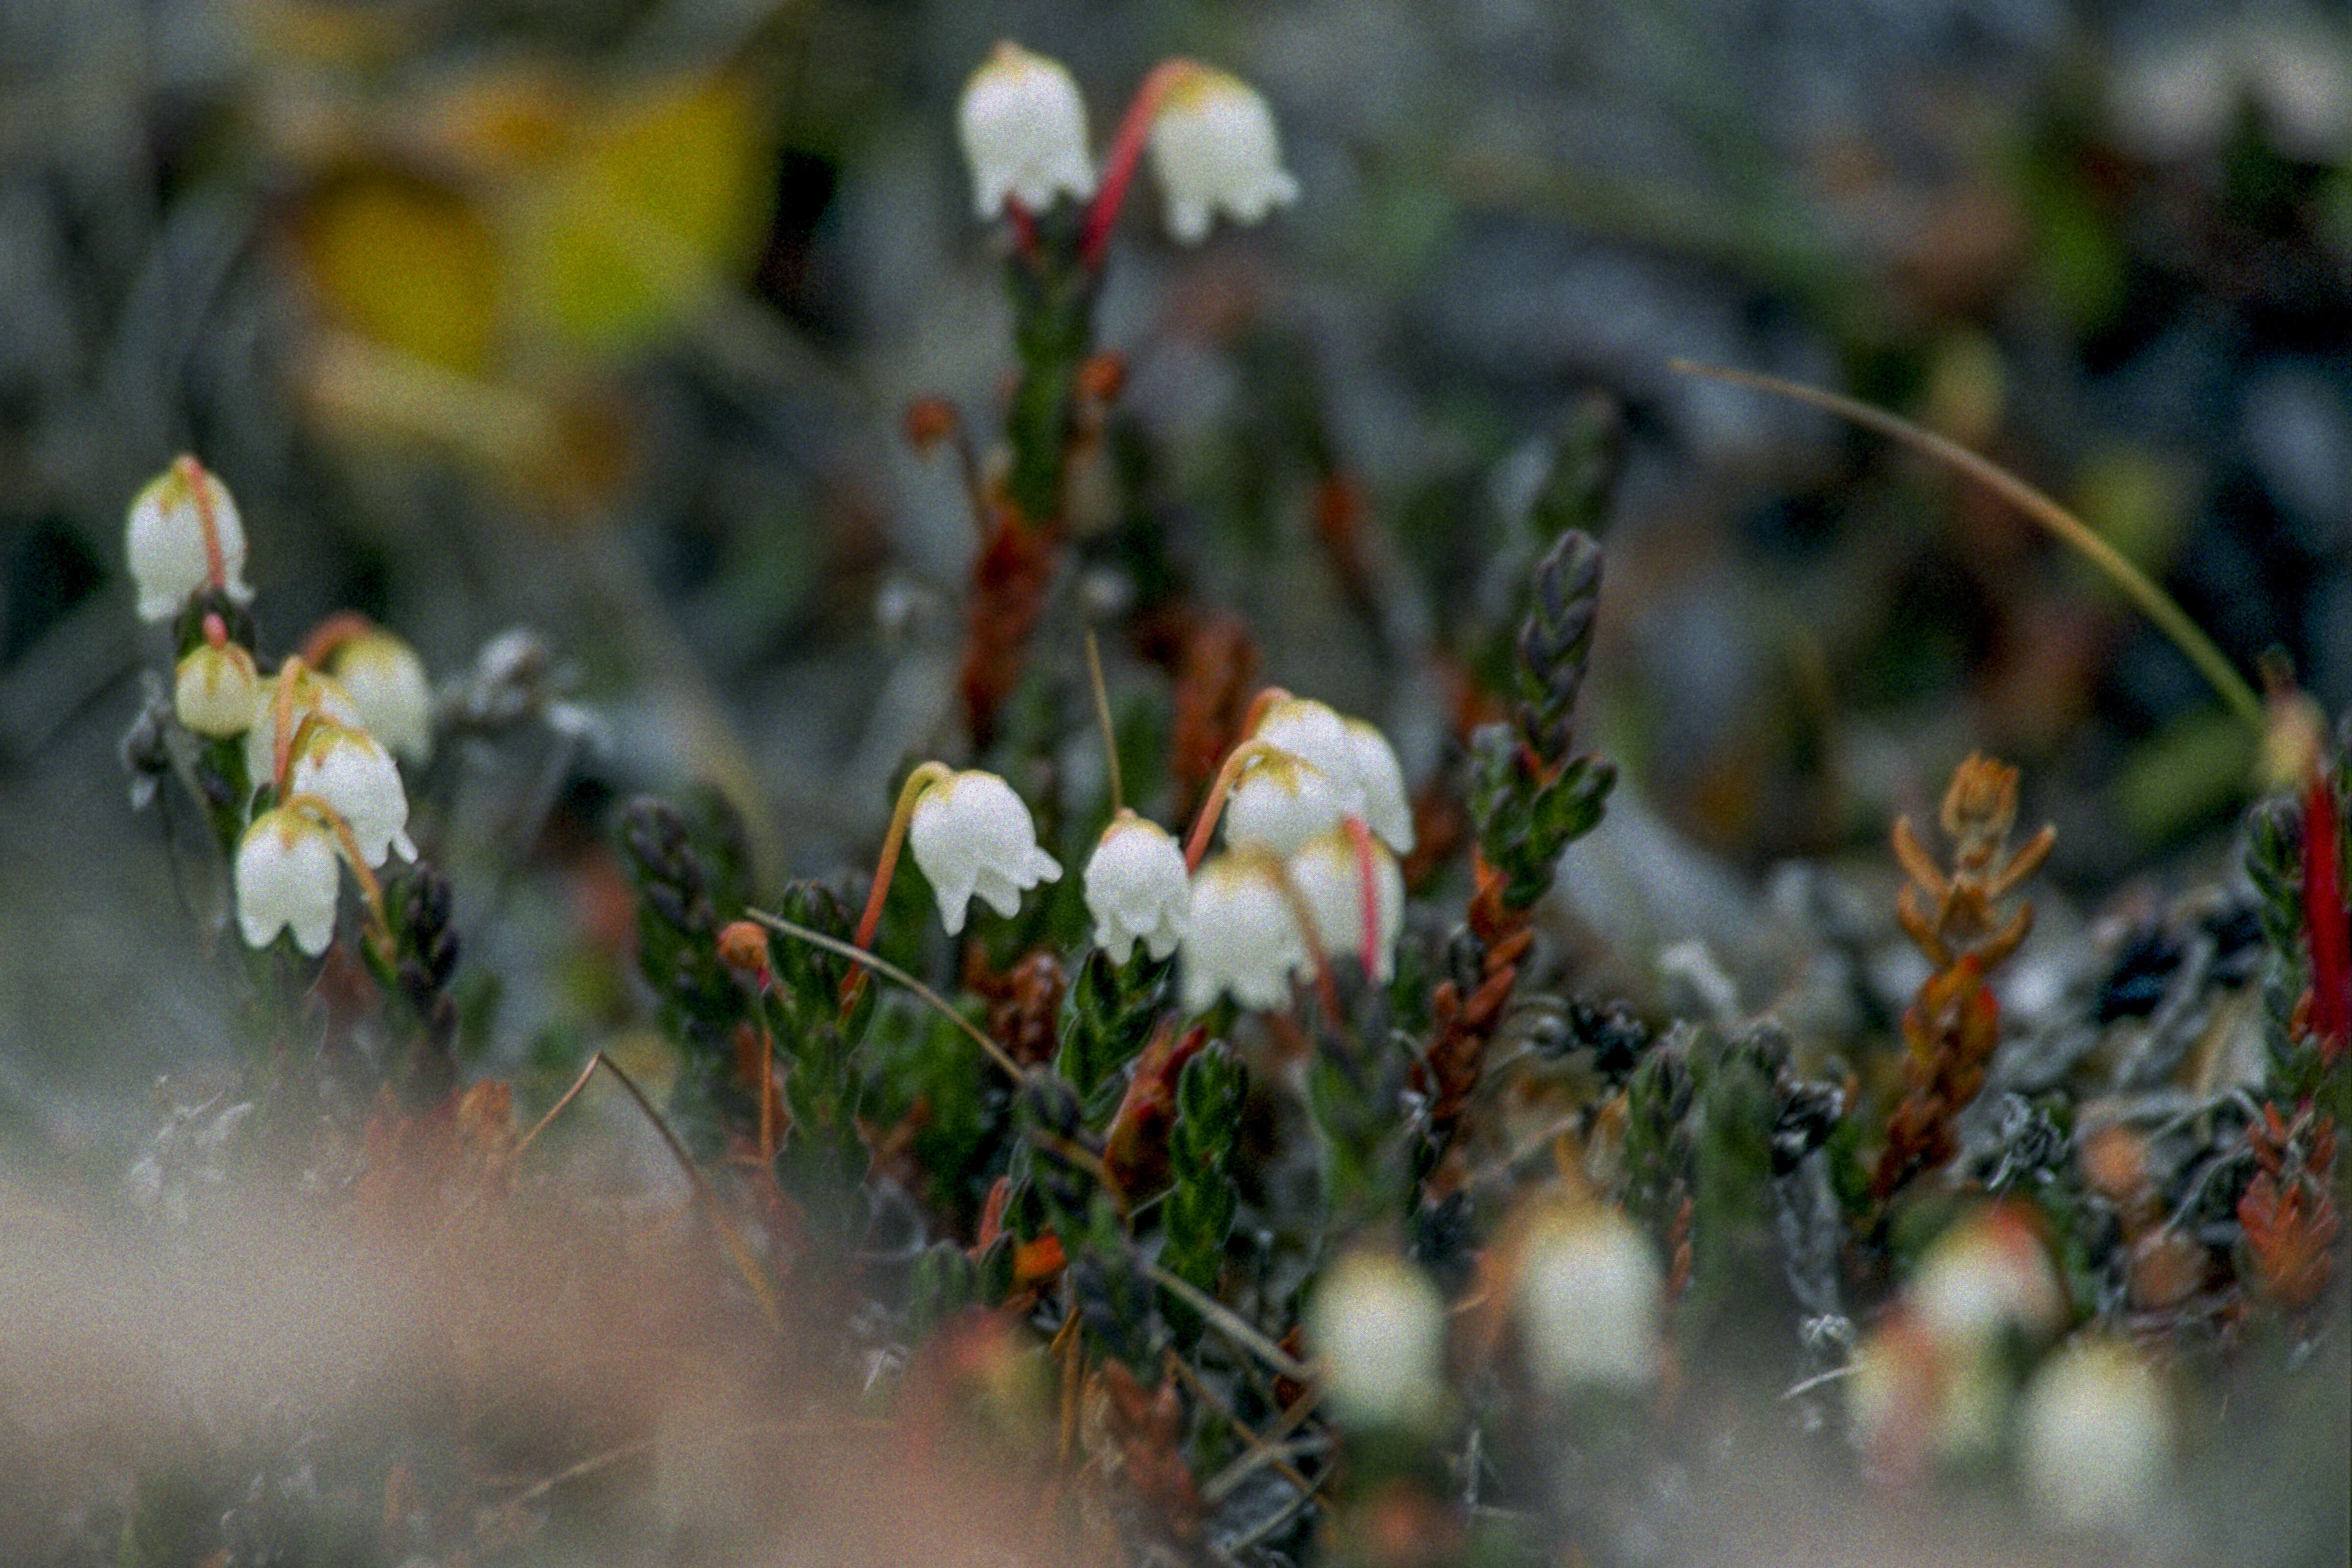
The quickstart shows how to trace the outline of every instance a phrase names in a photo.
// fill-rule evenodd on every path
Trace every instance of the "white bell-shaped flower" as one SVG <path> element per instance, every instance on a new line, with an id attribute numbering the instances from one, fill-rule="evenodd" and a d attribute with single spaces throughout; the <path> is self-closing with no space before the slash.
<path id="1" fill-rule="evenodd" d="M 433 737 L 431 685 L 420 658 L 405 641 L 383 628 L 372 628 L 340 644 L 328 661 L 328 672 L 340 683 L 355 705 L 364 728 L 401 758 L 418 763 L 429 759 Z"/>
<path id="2" fill-rule="evenodd" d="M 2127 1532 L 2145 1524 L 2168 1489 L 2173 1423 L 2163 1391 L 2149 1368 L 2128 1346 L 2093 1339 L 2071 1345 L 2052 1357 L 2038 1373 L 2025 1394 L 2019 1426 L 2019 1459 L 2026 1492 L 2045 1520 L 2064 1530 Z"/>
<path id="3" fill-rule="evenodd" d="M 1189 1014 L 1203 1011 L 1227 992 L 1244 1008 L 1264 1009 L 1281 1005 L 1289 999 L 1289 974 L 1307 956 L 1295 917 L 1279 881 L 1281 865 L 1264 854 L 1243 852 L 1213 857 L 1193 874 L 1189 925 L 1182 940 L 1182 1005 Z"/>
<path id="4" fill-rule="evenodd" d="M 238 644 L 225 642 L 219 645 L 199 644 L 179 661 L 174 677 L 174 712 L 183 724 L 200 734 L 222 740 L 244 733 L 253 723 L 260 682 L 251 653 Z"/>
<path id="5" fill-rule="evenodd" d="M 217 549 L 224 593 L 235 604 L 249 603 L 252 594 L 243 579 L 247 547 L 238 511 L 226 486 L 191 458 L 183 458 L 149 483 L 134 498 L 127 520 L 127 557 L 138 595 L 137 615 L 150 623 L 167 620 L 212 579 L 214 550 Z"/>
<path id="6" fill-rule="evenodd" d="M 1328 1268 L 1311 1297 L 1305 1327 L 1317 1356 L 1322 1391 L 1338 1420 L 1359 1428 L 1425 1426 L 1442 1414 L 1445 1401 L 1443 1371 L 1446 1315 L 1444 1300 L 1425 1273 L 1393 1252 L 1364 1247 L 1343 1254 Z"/>
<path id="7" fill-rule="evenodd" d="M 311 719 L 294 758 L 288 783 L 289 794 L 312 794 L 330 805 L 348 824 L 362 858 L 371 868 L 381 867 L 394 849 L 404 859 L 415 859 L 415 848 L 405 830 L 408 806 L 397 764 L 380 742 L 362 728 L 320 716 Z"/>
<path id="8" fill-rule="evenodd" d="M 1641 1387 L 1657 1376 L 1662 1354 L 1660 1327 L 1664 1297 L 1662 1274 L 1648 1239 L 1621 1211 L 1598 1205 L 1551 1205 L 1534 1217 L 1521 1245 L 1512 1304 L 1530 1370 L 1543 1387 L 1557 1395 L 1578 1386 Z"/>
<path id="9" fill-rule="evenodd" d="M 911 811 L 908 827 L 908 846 L 935 891 L 944 929 L 951 935 L 962 931 L 970 900 L 977 897 L 1004 917 L 1017 913 L 1022 891 L 1061 877 L 1059 862 L 1039 847 L 1029 809 L 1002 777 L 980 770 L 956 772 L 924 789 Z"/>
<path id="10" fill-rule="evenodd" d="M 1291 883 L 1316 923 L 1317 935 L 1328 958 L 1352 953 L 1375 983 L 1386 983 L 1393 975 L 1395 946 L 1402 930 L 1404 894 L 1402 873 L 1393 856 L 1376 839 L 1367 836 L 1361 854 L 1353 835 L 1342 827 L 1317 837 L 1288 858 L 1286 868 Z M 1365 950 L 1365 887 L 1368 859 L 1375 914 L 1373 947 Z"/>
<path id="11" fill-rule="evenodd" d="M 1169 83 L 1150 131 L 1150 150 L 1165 202 L 1168 228 L 1178 240 L 1192 244 L 1206 237 L 1213 216 L 1221 212 L 1238 223 L 1255 223 L 1273 207 L 1297 199 L 1297 184 L 1283 167 L 1272 113 L 1262 96 L 1239 79 L 1211 68 L 1184 61 Z"/>
<path id="12" fill-rule="evenodd" d="M 339 681 L 297 661 L 290 660 L 275 675 L 262 681 L 256 691 L 254 720 L 246 732 L 246 760 L 250 780 L 257 785 L 270 781 L 273 771 L 280 694 L 284 693 L 287 709 L 287 734 L 289 742 L 299 732 L 303 720 L 315 711 L 341 724 L 364 728 L 358 705 Z"/>
<path id="13" fill-rule="evenodd" d="M 1175 951 L 1188 926 L 1192 885 L 1181 848 L 1168 829 L 1123 809 L 1104 831 L 1083 872 L 1084 900 L 1096 922 L 1096 942 L 1116 963 L 1126 963 L 1137 941 L 1141 941 L 1154 960 L 1163 960 Z"/>
<path id="14" fill-rule="evenodd" d="M 241 838 L 234 868 L 238 926 L 248 947 L 266 947 L 281 930 L 290 930 L 300 951 L 314 957 L 326 949 L 334 923 L 339 879 L 337 837 L 315 815 L 299 805 L 276 807 L 255 817 Z"/>
<path id="15" fill-rule="evenodd" d="M 1256 749 L 1235 774 L 1227 794 L 1222 816 L 1226 842 L 1232 849 L 1256 848 L 1286 858 L 1310 840 L 1339 826 L 1346 816 L 1358 813 L 1360 795 L 1306 759 L 1286 750 L 1268 746 Z"/>
<path id="16" fill-rule="evenodd" d="M 1343 798 L 1350 798 L 1373 832 L 1399 854 L 1409 853 L 1414 843 L 1412 818 L 1399 761 L 1385 737 L 1370 723 L 1343 716 L 1321 701 L 1286 696 L 1269 704 L 1260 718 L 1253 736 L 1302 758 L 1336 781 Z"/>
<path id="17" fill-rule="evenodd" d="M 1084 105 L 1074 79 L 1061 64 L 1003 40 L 967 81 L 958 110 L 958 134 L 972 177 L 976 210 L 982 219 L 993 217 L 1011 198 L 1033 213 L 1046 211 L 1062 193 L 1082 200 L 1092 193 L 1097 179 L 1089 153 Z"/>

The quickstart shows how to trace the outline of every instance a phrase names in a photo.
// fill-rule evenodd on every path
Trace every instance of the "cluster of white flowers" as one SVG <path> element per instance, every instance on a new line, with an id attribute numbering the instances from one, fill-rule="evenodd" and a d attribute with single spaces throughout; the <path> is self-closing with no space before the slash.
<path id="1" fill-rule="evenodd" d="M 1297 198 L 1297 184 L 1283 167 L 1273 116 L 1261 94 L 1228 73 L 1185 60 L 1171 60 L 1154 70 L 1130 114 L 1144 133 L 1164 200 L 1167 226 L 1177 238 L 1190 244 L 1204 237 L 1216 213 L 1247 225 Z M 981 217 L 993 216 L 1013 201 L 1030 213 L 1044 212 L 1064 195 L 1081 201 L 1094 195 L 1098 182 L 1088 142 L 1086 111 L 1076 83 L 1063 65 L 1006 41 L 970 77 L 958 108 L 958 132 Z M 1113 205 L 1126 181 L 1123 166 L 1104 181 Z M 1115 163 L 1133 150 L 1122 147 L 1112 153 Z"/>
<path id="2" fill-rule="evenodd" d="M 422 757 L 430 744 L 430 693 L 422 665 L 403 641 L 364 623 L 337 646 L 335 668 L 352 680 L 349 686 L 294 658 L 265 679 L 249 649 L 230 639 L 220 612 L 207 608 L 198 639 L 177 661 L 173 683 L 173 712 L 191 731 L 215 741 L 242 740 L 245 768 L 258 800 L 269 795 L 240 837 L 234 865 L 236 920 L 247 943 L 258 949 L 288 931 L 301 952 L 316 956 L 331 940 L 342 862 L 362 878 L 394 854 L 413 858 L 405 790 L 387 737 L 407 756 Z M 191 458 L 183 458 L 138 493 L 128 514 L 126 547 L 142 619 L 172 621 L 203 593 L 239 606 L 252 598 L 243 576 L 247 546 L 236 504 L 226 486 Z"/>
<path id="3" fill-rule="evenodd" d="M 1275 1007 L 1287 997 L 1290 978 L 1313 972 L 1318 954 L 1354 956 L 1376 983 L 1390 979 L 1403 914 L 1403 879 L 1395 857 L 1413 846 L 1412 817 L 1395 753 L 1377 729 L 1313 700 L 1276 695 L 1230 762 L 1223 818 L 1226 851 L 1203 862 L 1192 879 L 1190 931 L 1183 941 L 1183 1006 L 1199 1012 L 1227 993 L 1246 1008 Z"/>
<path id="4" fill-rule="evenodd" d="M 1391 978 L 1405 894 L 1395 854 L 1413 842 L 1401 768 L 1379 731 L 1315 702 L 1283 696 L 1272 701 L 1228 768 L 1224 852 L 1189 872 L 1184 853 L 1169 830 L 1123 808 L 1105 829 L 1083 870 L 1082 888 L 1098 945 L 1123 964 L 1139 942 L 1155 961 L 1183 952 L 1183 1006 L 1202 1012 L 1227 993 L 1246 1008 L 1271 1008 L 1287 1001 L 1291 977 L 1313 971 L 1317 954 L 1354 956 L 1376 983 Z M 973 897 L 1004 915 L 1016 913 L 1022 892 L 1060 878 L 1062 867 L 1038 845 L 1034 821 L 1017 794 L 997 775 L 928 763 L 909 778 L 905 816 L 906 845 L 934 890 L 944 929 L 961 933 Z"/>

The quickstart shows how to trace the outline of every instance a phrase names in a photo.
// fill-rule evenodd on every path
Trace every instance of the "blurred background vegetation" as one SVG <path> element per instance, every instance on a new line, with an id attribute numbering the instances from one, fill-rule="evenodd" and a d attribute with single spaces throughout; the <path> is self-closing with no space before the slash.
<path id="1" fill-rule="evenodd" d="M 2331 713 L 2352 702 L 2352 36 L 2341 8 L 2188 0 L 1661 0 L 982 5 L 930 0 L 0 0 L 0 1121 L 37 1158 L 114 1161 L 148 1122 L 141 1085 L 227 1047 L 222 988 L 181 910 L 204 896 L 126 804 L 114 748 L 163 651 L 132 617 L 120 532 L 129 496 L 179 450 L 198 453 L 243 504 L 266 647 L 347 605 L 400 629 L 446 678 L 504 628 L 534 627 L 602 726 L 543 756 L 502 755 L 440 784 L 483 1022 L 471 1045 L 510 1060 L 626 1006 L 596 948 L 627 940 L 604 835 L 613 795 L 707 775 L 755 809 L 778 868 L 826 872 L 865 855 L 901 759 L 949 735 L 971 527 L 955 474 L 898 441 L 907 400 L 942 392 L 985 431 L 1011 363 L 995 237 L 973 220 L 950 126 L 963 76 L 1006 35 L 1068 62 L 1103 133 L 1153 60 L 1185 52 L 1244 73 L 1274 100 L 1303 198 L 1268 226 L 1186 251 L 1131 219 L 1116 243 L 1103 338 L 1130 355 L 1129 486 L 1205 591 L 1253 618 L 1269 678 L 1383 720 L 1422 774 L 1444 745 L 1443 668 L 1525 567 L 1527 509 L 1572 412 L 1601 408 L 1626 447 L 1587 731 L 1629 771 L 1612 821 L 1664 821 L 1675 837 L 1617 840 L 1748 883 L 1791 855 L 1881 857 L 1889 816 L 1928 806 L 1958 756 L 1984 745 L 2024 767 L 2028 819 L 2059 824 L 2056 885 L 2087 906 L 2162 877 L 2213 873 L 2249 747 L 2182 659 L 2101 585 L 2000 504 L 1814 414 L 1667 372 L 1676 354 L 1846 388 L 1981 449 L 2069 501 L 2177 595 L 2243 668 L 2275 646 Z M 1127 563 L 1098 540 L 1087 588 L 1117 602 Z M 1338 483 L 1359 502 L 1344 549 L 1318 501 Z M 521 854 L 532 876 L 462 876 Z"/>

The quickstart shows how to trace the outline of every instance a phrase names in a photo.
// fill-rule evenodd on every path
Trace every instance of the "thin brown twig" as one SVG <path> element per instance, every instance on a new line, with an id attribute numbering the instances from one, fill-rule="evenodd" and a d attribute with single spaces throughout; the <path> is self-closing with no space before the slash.
<path id="1" fill-rule="evenodd" d="M 1280 1348 L 1258 1330 L 1207 1293 L 1156 1263 L 1146 1263 L 1146 1272 L 1157 1283 L 1215 1325 L 1228 1338 L 1253 1353 L 1281 1375 L 1301 1384 L 1314 1384 L 1315 1373 Z"/>
<path id="2" fill-rule="evenodd" d="M 763 910 L 749 909 L 745 915 L 779 931 L 856 962 L 910 991 L 971 1037 L 1000 1068 L 1017 1082 L 1025 1077 L 1024 1071 L 1003 1047 L 929 986 L 898 966 L 858 946 Z"/>

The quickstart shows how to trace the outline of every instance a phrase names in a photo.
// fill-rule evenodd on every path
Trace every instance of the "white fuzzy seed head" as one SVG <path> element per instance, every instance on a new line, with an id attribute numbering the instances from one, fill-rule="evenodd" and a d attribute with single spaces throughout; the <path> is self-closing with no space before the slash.
<path id="1" fill-rule="evenodd" d="M 1034 823 L 1026 806 L 1002 777 L 975 769 L 955 773 L 924 789 L 913 808 L 908 828 L 908 846 L 936 894 L 943 927 L 951 936 L 963 930 L 969 901 L 976 896 L 1003 917 L 1017 913 L 1022 891 L 1060 878 L 1060 864 L 1037 845 Z"/>
<path id="2" fill-rule="evenodd" d="M 183 458 L 149 483 L 135 497 L 127 517 L 127 559 L 138 594 L 137 614 L 149 623 L 169 620 L 211 579 L 211 557 L 206 542 L 207 519 L 218 550 L 223 572 L 222 591 L 236 605 L 249 603 L 252 593 L 243 579 L 247 547 L 238 511 L 226 486 L 191 458 Z"/>
<path id="3" fill-rule="evenodd" d="M 1096 923 L 1096 942 L 1116 963 L 1126 963 L 1139 939 L 1156 961 L 1173 953 L 1189 926 L 1191 884 L 1182 852 L 1172 835 L 1157 824 L 1124 811 L 1105 830 L 1083 873 L 1084 898 Z"/>
<path id="4" fill-rule="evenodd" d="M 265 948 L 282 930 L 290 931 L 299 949 L 312 957 L 325 951 L 334 926 L 340 860 L 334 834 L 312 815 L 298 808 L 279 807 L 261 814 L 247 827 L 239 844 L 234 869 L 239 930 L 248 947 Z"/>
<path id="5" fill-rule="evenodd" d="M 1011 198 L 1033 213 L 1045 212 L 1062 193 L 1082 200 L 1095 189 L 1095 173 L 1089 153 L 1084 106 L 1075 81 L 1061 64 L 1005 40 L 969 79 L 959 104 L 957 131 L 972 179 L 976 211 L 982 220 L 995 216 Z"/>
<path id="6" fill-rule="evenodd" d="M 1192 877 L 1190 921 L 1182 943 L 1182 1005 L 1187 1013 L 1203 1012 L 1227 992 L 1245 1009 L 1278 1007 L 1289 999 L 1289 976 L 1307 953 L 1294 917 L 1276 878 L 1280 866 L 1264 856 L 1243 853 L 1213 857 Z"/>
<path id="7" fill-rule="evenodd" d="M 1295 201 L 1298 185 L 1282 164 L 1273 116 L 1264 98 L 1242 80 L 1219 70 L 1185 61 L 1168 88 L 1150 131 L 1150 150 L 1164 199 L 1168 228 L 1180 242 L 1195 243 L 1205 237 L 1218 212 L 1241 224 L 1257 223 L 1271 208 Z"/>

